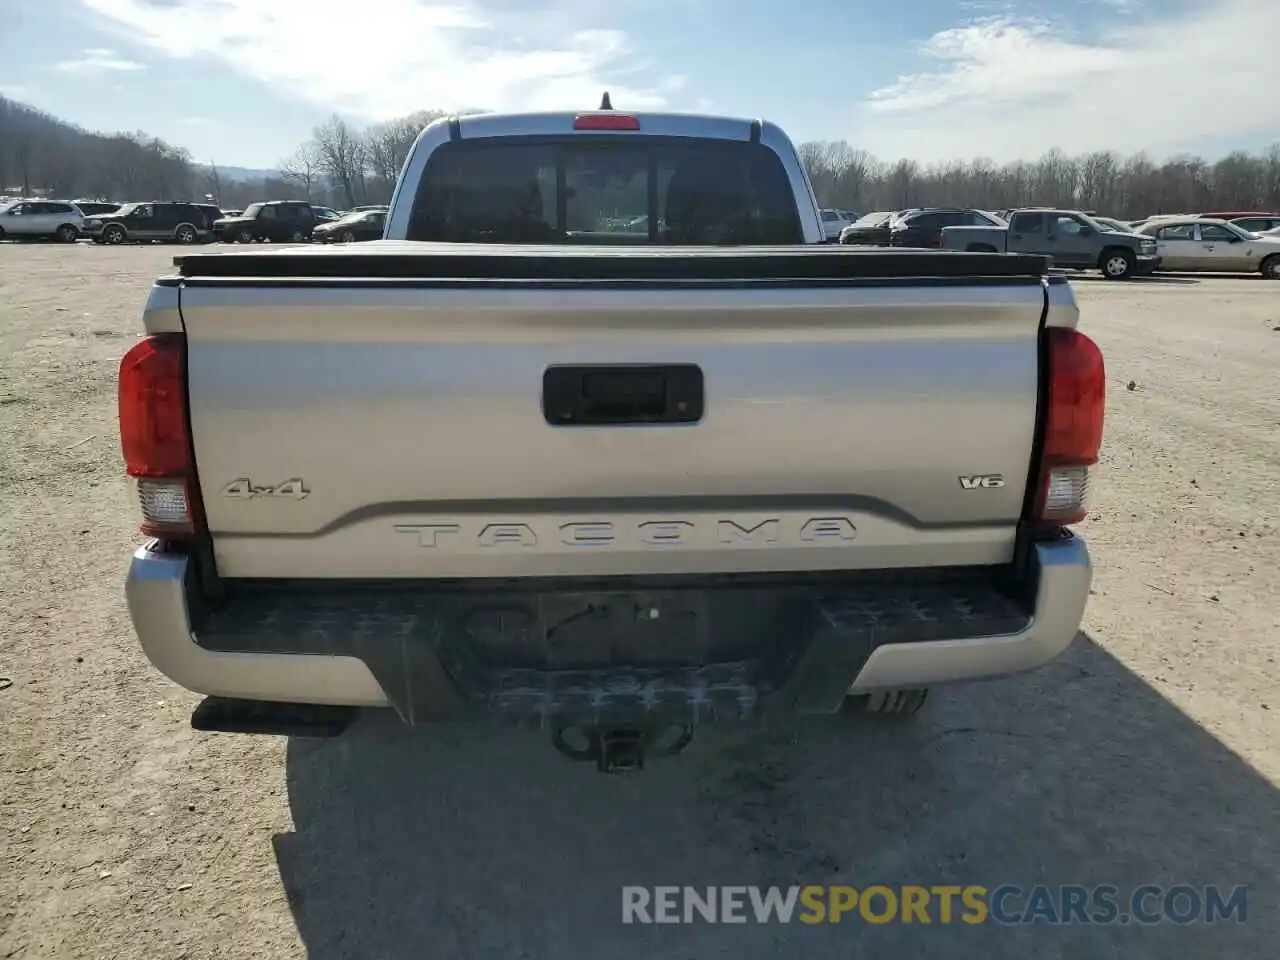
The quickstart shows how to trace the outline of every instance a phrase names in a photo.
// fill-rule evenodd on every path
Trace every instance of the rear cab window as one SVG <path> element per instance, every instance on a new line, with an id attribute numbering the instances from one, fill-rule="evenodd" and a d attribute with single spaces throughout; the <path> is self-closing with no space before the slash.
<path id="1" fill-rule="evenodd" d="M 1014 214 L 1010 224 L 1011 231 L 1015 233 L 1030 234 L 1037 234 L 1043 232 L 1044 226 L 1044 217 L 1042 213 L 1023 212 Z"/>
<path id="2" fill-rule="evenodd" d="M 430 157 L 415 195 L 407 236 L 408 240 L 444 242 L 699 245 L 785 245 L 804 241 L 795 200 L 784 167 L 769 147 L 749 142 L 670 137 L 572 135 L 556 137 L 502 137 L 455 141 L 440 146 Z"/>

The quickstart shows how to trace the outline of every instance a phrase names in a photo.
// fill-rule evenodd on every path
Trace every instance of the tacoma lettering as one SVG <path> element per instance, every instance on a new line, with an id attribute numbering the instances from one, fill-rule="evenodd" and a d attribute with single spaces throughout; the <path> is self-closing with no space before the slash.
<path id="1" fill-rule="evenodd" d="M 394 528 L 397 533 L 416 536 L 420 547 L 433 548 L 440 546 L 440 536 L 447 534 L 458 534 L 461 529 L 460 525 L 451 523 L 443 524 L 397 524 Z"/>
<path id="2" fill-rule="evenodd" d="M 775 519 L 768 519 L 750 527 L 741 525 L 732 520 L 720 520 L 717 525 L 718 539 L 720 543 L 771 543 L 777 541 L 779 533 L 779 521 Z"/>
<path id="3" fill-rule="evenodd" d="M 429 549 L 506 548 L 531 548 L 557 542 L 566 547 L 598 548 L 639 547 L 676 547 L 694 545 L 752 546 L 847 543 L 857 539 L 857 528 L 848 517 L 828 516 L 787 521 L 777 518 L 741 521 L 729 518 L 640 520 L 626 524 L 605 520 L 570 521 L 540 528 L 536 523 L 502 522 L 462 524 L 457 522 L 399 523 L 393 527 L 396 533 L 413 537 L 420 547 Z"/>

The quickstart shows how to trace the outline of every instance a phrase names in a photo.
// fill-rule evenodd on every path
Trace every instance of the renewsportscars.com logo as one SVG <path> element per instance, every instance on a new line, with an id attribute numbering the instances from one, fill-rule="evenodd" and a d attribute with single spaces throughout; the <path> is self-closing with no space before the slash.
<path id="1" fill-rule="evenodd" d="M 1123 895 L 1118 887 L 1108 885 L 1016 886 L 945 885 L 797 886 L 788 887 L 724 886 L 720 887 L 632 886 L 622 887 L 622 923 L 835 923 L 842 922 L 940 924 L 1031 924 L 1067 925 L 1241 923 L 1247 921 L 1247 888 L 1182 885 L 1140 885 Z"/>

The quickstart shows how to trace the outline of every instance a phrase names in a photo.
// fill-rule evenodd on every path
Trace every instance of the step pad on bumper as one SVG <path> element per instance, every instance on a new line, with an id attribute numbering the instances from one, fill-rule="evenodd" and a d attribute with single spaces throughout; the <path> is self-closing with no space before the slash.
<path id="1" fill-rule="evenodd" d="M 804 713 L 833 713 L 870 654 L 881 645 L 1014 634 L 1030 623 L 1029 604 L 999 589 L 989 571 L 961 571 L 925 579 L 911 574 L 837 582 L 730 582 L 701 587 L 560 589 L 443 589 L 439 584 L 236 583 L 224 604 L 200 614 L 194 625 L 198 643 L 208 650 L 352 656 L 365 662 L 405 721 L 484 716 L 532 723 L 737 720 L 773 709 Z"/>

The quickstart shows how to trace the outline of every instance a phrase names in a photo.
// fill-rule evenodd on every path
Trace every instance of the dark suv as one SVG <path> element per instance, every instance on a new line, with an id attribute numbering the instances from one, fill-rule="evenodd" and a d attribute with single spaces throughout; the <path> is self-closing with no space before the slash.
<path id="1" fill-rule="evenodd" d="M 203 213 L 205 217 L 207 229 L 212 233 L 212 226 L 217 220 L 222 219 L 228 215 L 215 205 L 207 203 L 197 203 L 193 205 Z"/>
<path id="2" fill-rule="evenodd" d="M 926 208 L 905 212 L 890 224 L 889 245 L 897 247 L 930 248 L 936 249 L 942 246 L 942 229 L 946 227 L 961 227 L 1004 226 L 1002 222 L 993 216 L 978 210 L 961 208 Z"/>
<path id="3" fill-rule="evenodd" d="M 251 204 L 240 216 L 223 218 L 214 222 L 213 227 L 216 238 L 224 242 L 309 242 L 316 223 L 316 216 L 311 205 L 304 201 L 271 201 Z"/>
<path id="4" fill-rule="evenodd" d="M 163 241 L 193 244 L 207 238 L 209 232 L 205 214 L 195 205 L 189 202 L 154 202 L 127 203 L 108 213 L 85 218 L 83 231 L 97 242 L 111 244 L 135 241 Z"/>

